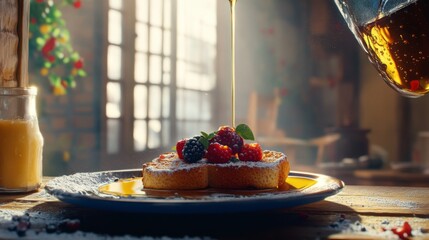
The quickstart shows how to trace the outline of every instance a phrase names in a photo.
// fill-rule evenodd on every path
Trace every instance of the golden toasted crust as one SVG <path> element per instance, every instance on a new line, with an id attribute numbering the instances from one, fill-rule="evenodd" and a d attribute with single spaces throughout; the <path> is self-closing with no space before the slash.
<path id="1" fill-rule="evenodd" d="M 217 188 L 242 189 L 253 188 L 257 189 L 274 188 L 284 185 L 290 169 L 289 163 L 285 155 L 282 153 L 271 151 L 264 151 L 262 161 L 254 162 L 244 162 L 240 161 L 224 164 L 212 164 L 206 163 L 204 159 L 200 163 L 188 164 L 179 159 L 175 153 L 164 154 L 151 162 L 143 165 L 143 184 L 145 188 L 166 189 L 199 189 L 209 187 Z"/>
<path id="2" fill-rule="evenodd" d="M 224 164 L 209 164 L 209 186 L 215 188 L 243 189 L 252 188 L 259 189 L 276 188 L 284 184 L 289 173 L 289 163 L 285 155 L 282 153 L 270 151 L 264 151 L 264 153 L 262 161 L 256 162 L 239 162 Z"/>
<path id="3" fill-rule="evenodd" d="M 177 155 L 173 153 L 163 154 L 163 155 L 149 163 L 143 164 L 143 183 L 145 188 L 164 189 L 202 189 L 208 187 L 208 172 L 207 165 L 203 163 L 185 163 L 177 157 Z"/>

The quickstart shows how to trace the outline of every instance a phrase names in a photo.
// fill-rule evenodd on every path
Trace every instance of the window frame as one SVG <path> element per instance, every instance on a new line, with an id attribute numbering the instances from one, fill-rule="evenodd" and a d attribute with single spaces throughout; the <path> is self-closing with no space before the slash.
<path id="1" fill-rule="evenodd" d="M 122 15 L 122 57 L 121 80 L 117 81 L 121 83 L 122 107 L 122 115 L 120 119 L 121 130 L 119 139 L 120 144 L 118 153 L 108 153 L 107 143 L 107 121 L 106 110 L 107 94 L 106 89 L 107 83 L 112 81 L 107 77 L 107 48 L 112 44 L 108 42 L 108 13 L 110 8 L 109 1 L 102 1 L 100 6 L 102 10 L 102 34 L 101 43 L 102 53 L 100 56 L 103 60 L 101 66 L 102 87 L 101 90 L 100 115 L 101 157 L 99 161 L 101 169 L 107 169 L 122 168 L 132 166 L 140 167 L 140 163 L 149 161 L 154 157 L 165 151 L 171 151 L 171 146 L 163 147 L 162 138 L 160 148 L 151 149 L 146 147 L 144 151 L 134 151 L 134 145 L 133 130 L 134 122 L 135 118 L 133 113 L 134 109 L 134 86 L 142 84 L 134 81 L 134 62 L 135 54 L 139 52 L 135 48 L 135 44 L 136 34 L 125 34 L 128 33 L 135 33 L 135 25 L 138 21 L 136 18 L 135 1 L 123 0 Z M 169 129 L 170 141 L 173 146 L 176 138 L 177 140 L 177 126 L 176 121 L 186 122 L 190 123 L 202 120 L 178 120 L 176 112 L 177 86 L 177 36 L 178 38 L 177 25 L 177 0 L 171 0 L 171 6 L 170 31 L 171 35 L 170 48 L 170 59 L 171 63 L 170 70 L 170 100 Z M 215 106 L 215 102 L 217 93 L 217 86 L 211 92 L 210 105 Z M 215 69 L 215 80 L 218 81 L 217 60 L 214 67 Z M 165 27 L 162 23 L 162 40 L 164 45 L 164 35 Z M 163 76 L 161 76 L 161 84 L 158 85 L 162 90 L 164 85 L 163 80 Z M 161 52 L 162 64 L 165 57 L 164 52 Z M 216 118 L 209 119 L 210 124 L 214 123 Z M 150 4 L 148 8 L 148 17 L 150 20 Z M 162 125 L 163 116 L 162 117 L 162 106 L 160 119 Z M 211 107 L 212 111 L 217 111 L 216 107 Z M 145 119 L 147 122 L 150 118 L 147 115 Z M 144 85 L 148 87 L 149 79 Z M 124 97 L 127 94 L 133 97 Z M 148 39 L 150 39 L 150 34 L 148 31 Z M 148 52 L 148 60 L 151 53 Z M 149 129 L 147 129 L 147 135 L 149 135 Z M 183 87 L 179 90 L 186 90 Z M 163 14 L 162 21 L 165 19 Z M 218 12 L 216 8 L 216 16 Z M 149 68 L 149 60 L 147 63 Z M 192 90 L 195 91 L 202 92 L 197 90 Z"/>

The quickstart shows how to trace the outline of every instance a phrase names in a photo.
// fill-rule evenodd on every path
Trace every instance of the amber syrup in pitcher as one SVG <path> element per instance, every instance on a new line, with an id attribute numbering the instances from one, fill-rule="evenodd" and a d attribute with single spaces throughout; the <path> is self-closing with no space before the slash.
<path id="1" fill-rule="evenodd" d="M 398 90 L 405 95 L 411 97 L 416 97 L 421 96 L 429 92 L 429 1 L 425 0 L 420 0 L 401 7 L 390 13 L 358 28 L 362 34 L 358 36 L 366 49 L 371 60 L 375 65 L 387 83 Z"/>

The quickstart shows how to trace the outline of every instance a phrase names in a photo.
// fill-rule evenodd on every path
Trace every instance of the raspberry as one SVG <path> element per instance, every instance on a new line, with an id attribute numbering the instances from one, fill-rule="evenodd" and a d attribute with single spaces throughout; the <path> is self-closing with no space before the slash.
<path id="1" fill-rule="evenodd" d="M 203 144 L 196 139 L 194 138 L 190 138 L 192 139 L 187 140 L 184 146 L 182 151 L 183 157 L 184 160 L 189 163 L 194 163 L 202 159 L 205 154 L 205 149 Z"/>
<path id="2" fill-rule="evenodd" d="M 207 151 L 206 157 L 209 163 L 227 163 L 230 159 L 232 155 L 232 151 L 228 146 L 219 144 L 220 143 L 215 142 L 215 143 L 210 144 Z"/>
<path id="3" fill-rule="evenodd" d="M 183 139 L 179 141 L 176 144 L 176 151 L 178 155 L 178 156 L 180 159 L 184 159 L 183 156 L 183 149 L 185 144 L 187 140 L 188 139 Z"/>
<path id="4" fill-rule="evenodd" d="M 220 127 L 217 133 L 213 138 L 210 143 L 216 142 L 221 144 L 230 147 L 234 155 L 235 154 L 241 152 L 241 150 L 243 146 L 243 138 L 239 135 L 237 134 L 233 128 L 226 126 L 222 126 L 224 127 Z"/>
<path id="5" fill-rule="evenodd" d="M 242 161 L 258 161 L 262 160 L 262 150 L 259 144 L 257 143 L 252 143 L 250 144 L 244 144 L 241 153 L 238 154 L 239 159 Z"/>

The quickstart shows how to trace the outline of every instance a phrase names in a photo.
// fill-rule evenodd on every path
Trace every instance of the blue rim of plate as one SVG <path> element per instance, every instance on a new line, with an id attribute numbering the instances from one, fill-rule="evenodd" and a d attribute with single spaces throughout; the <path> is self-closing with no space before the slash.
<path id="1" fill-rule="evenodd" d="M 222 197 L 216 196 L 208 196 L 203 199 L 188 199 L 180 197 L 174 198 L 129 197 L 122 197 L 104 194 L 97 191 L 100 186 L 122 178 L 141 177 L 141 169 L 131 169 L 129 170 L 108 171 L 85 173 L 78 173 L 54 178 L 46 184 L 45 189 L 47 192 L 63 202 L 87 208 L 110 211 L 136 213 L 164 213 L 168 214 L 175 213 L 181 214 L 188 213 L 225 213 L 250 212 L 289 208 L 319 201 L 336 194 L 344 188 L 344 184 L 341 180 L 325 175 L 305 172 L 291 171 L 289 176 L 311 179 L 317 182 L 315 184 L 303 189 L 279 191 L 274 193 L 267 193 L 263 191 L 249 196 L 245 196 L 238 194 L 227 194 Z"/>

